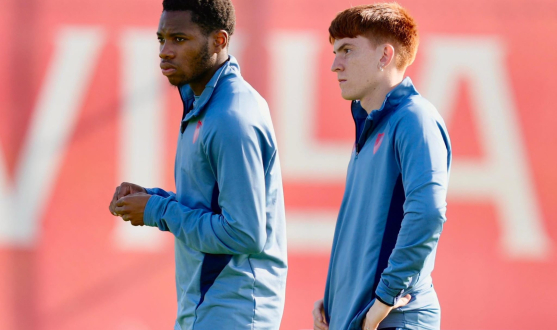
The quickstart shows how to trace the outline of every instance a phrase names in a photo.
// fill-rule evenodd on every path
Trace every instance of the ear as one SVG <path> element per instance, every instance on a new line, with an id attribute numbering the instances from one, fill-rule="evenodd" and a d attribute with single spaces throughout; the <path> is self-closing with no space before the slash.
<path id="1" fill-rule="evenodd" d="M 229 40 L 229 35 L 227 31 L 223 30 L 218 30 L 214 32 L 213 32 L 211 37 L 212 45 L 213 46 L 216 53 L 218 53 L 228 48 Z"/>
<path id="2" fill-rule="evenodd" d="M 378 67 L 382 68 L 386 68 L 388 66 L 392 63 L 394 66 L 395 62 L 395 49 L 393 45 L 387 43 L 380 46 L 379 47 L 379 52 L 380 50 L 381 57 L 378 64 Z"/>

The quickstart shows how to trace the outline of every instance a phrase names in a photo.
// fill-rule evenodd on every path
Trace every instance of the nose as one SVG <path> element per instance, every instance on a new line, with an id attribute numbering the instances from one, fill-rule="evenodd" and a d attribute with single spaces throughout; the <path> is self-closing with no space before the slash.
<path id="1" fill-rule="evenodd" d="M 165 42 L 160 45 L 160 49 L 159 56 L 161 59 L 171 59 L 175 57 L 175 53 L 174 52 L 171 48 L 169 43 Z"/>
<path id="2" fill-rule="evenodd" d="M 335 58 L 332 64 L 331 69 L 332 72 L 342 71 L 343 70 L 343 66 L 342 66 L 341 62 L 338 57 L 335 56 Z"/>

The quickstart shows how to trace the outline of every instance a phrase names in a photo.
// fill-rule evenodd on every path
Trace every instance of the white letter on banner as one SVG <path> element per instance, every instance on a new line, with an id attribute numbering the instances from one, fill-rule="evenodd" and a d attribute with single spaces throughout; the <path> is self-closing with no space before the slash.
<path id="1" fill-rule="evenodd" d="M 163 100 L 164 94 L 164 77 L 159 69 L 158 45 L 152 29 L 135 29 L 122 32 L 121 39 L 122 99 L 122 109 L 119 128 L 119 152 L 117 156 L 118 166 L 118 184 L 125 181 L 138 184 L 144 187 L 155 187 L 160 186 L 163 180 L 163 174 L 164 156 L 166 147 L 164 138 L 166 113 Z M 114 237 L 115 245 L 124 250 L 132 249 L 156 251 L 162 249 L 163 237 L 156 228 L 146 227 L 134 227 L 117 216 Z"/>
<path id="2" fill-rule="evenodd" d="M 44 209 L 56 182 L 58 172 L 77 120 L 88 85 L 91 80 L 94 66 L 97 62 L 104 38 L 100 30 L 93 28 L 66 27 L 59 32 L 55 40 L 53 60 L 47 72 L 34 114 L 31 121 L 16 172 L 14 187 L 11 191 L 2 151 L 0 151 L 0 244 L 25 247 L 32 247 L 36 240 Z"/>
<path id="3" fill-rule="evenodd" d="M 234 35 L 230 40 L 229 50 L 229 54 L 235 57 L 240 66 L 240 68 L 242 68 L 243 62 L 242 63 L 243 58 L 244 57 L 242 57 L 246 42 L 246 38 L 247 36 L 242 32 L 244 31 L 237 31 L 239 30 L 235 31 Z"/>
<path id="4" fill-rule="evenodd" d="M 527 161 L 528 157 L 519 125 L 518 113 L 505 66 L 506 51 L 498 38 L 458 37 L 434 37 L 427 40 L 422 88 L 424 96 L 436 106 L 447 122 L 451 121 L 458 79 L 465 78 L 470 82 L 472 103 L 479 130 L 480 138 L 487 153 L 481 161 L 462 158 L 455 159 L 451 172 L 449 195 L 461 200 L 474 201 L 482 201 L 488 198 L 497 204 L 502 234 L 502 248 L 506 256 L 513 259 L 542 259 L 548 256 L 551 244 L 550 239 L 544 228 L 541 214 Z"/>
<path id="5" fill-rule="evenodd" d="M 284 177 L 289 180 L 304 180 L 311 179 L 323 181 L 341 181 L 345 179 L 347 166 L 352 149 L 349 143 L 324 143 L 316 140 L 315 126 L 317 115 L 316 107 L 318 70 L 318 57 L 320 49 L 319 34 L 295 31 L 297 32 L 275 32 L 270 39 L 271 70 L 270 74 L 272 81 L 271 108 L 273 116 L 276 120 L 277 134 L 281 156 L 281 165 L 284 172 Z"/>

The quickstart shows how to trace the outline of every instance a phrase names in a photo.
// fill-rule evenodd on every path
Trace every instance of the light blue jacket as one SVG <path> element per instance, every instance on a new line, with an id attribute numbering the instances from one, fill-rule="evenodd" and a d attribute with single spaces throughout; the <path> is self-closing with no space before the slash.
<path id="1" fill-rule="evenodd" d="M 179 90 L 184 104 L 185 114 L 181 125 L 175 163 L 176 194 L 157 188 L 147 190 L 151 195 L 144 212 L 144 223 L 149 226 L 155 226 L 164 231 L 170 231 L 175 237 L 176 284 L 178 299 L 178 312 L 175 329 L 190 330 L 213 330 L 218 329 L 241 330 L 279 329 L 283 310 L 287 269 L 285 221 L 282 182 L 275 136 L 267 103 L 242 77 L 236 60 L 232 56 L 214 75 L 194 105 L 194 95 L 189 85 L 180 86 Z"/>
<path id="2" fill-rule="evenodd" d="M 345 191 L 336 227 L 324 300 L 326 314 L 331 330 L 361 329 L 362 320 L 376 298 L 391 306 L 401 297 L 409 293 L 413 298 L 407 306 L 393 310 L 379 327 L 402 327 L 414 330 L 440 329 L 440 307 L 432 283 L 431 273 L 433 269 L 437 245 L 445 221 L 446 197 L 451 156 L 450 141 L 444 122 L 434 107 L 416 91 L 410 79 L 406 78 L 387 95 L 382 107 L 367 114 L 358 101 L 352 102 L 352 112 L 356 125 L 358 138 L 349 164 Z"/>

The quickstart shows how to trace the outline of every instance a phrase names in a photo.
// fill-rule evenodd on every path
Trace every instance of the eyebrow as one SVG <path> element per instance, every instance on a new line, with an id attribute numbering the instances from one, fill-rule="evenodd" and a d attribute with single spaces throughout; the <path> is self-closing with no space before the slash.
<path id="1" fill-rule="evenodd" d="M 348 43 L 343 43 L 342 45 L 332 52 L 335 54 L 340 51 L 341 51 L 348 46 L 352 46 L 352 44 Z"/>
<path id="2" fill-rule="evenodd" d="M 187 36 L 187 34 L 182 32 L 173 32 L 175 33 L 170 33 L 169 35 L 170 37 L 183 36 Z M 163 33 L 157 31 L 157 36 L 159 36 L 159 37 L 163 35 Z"/>

